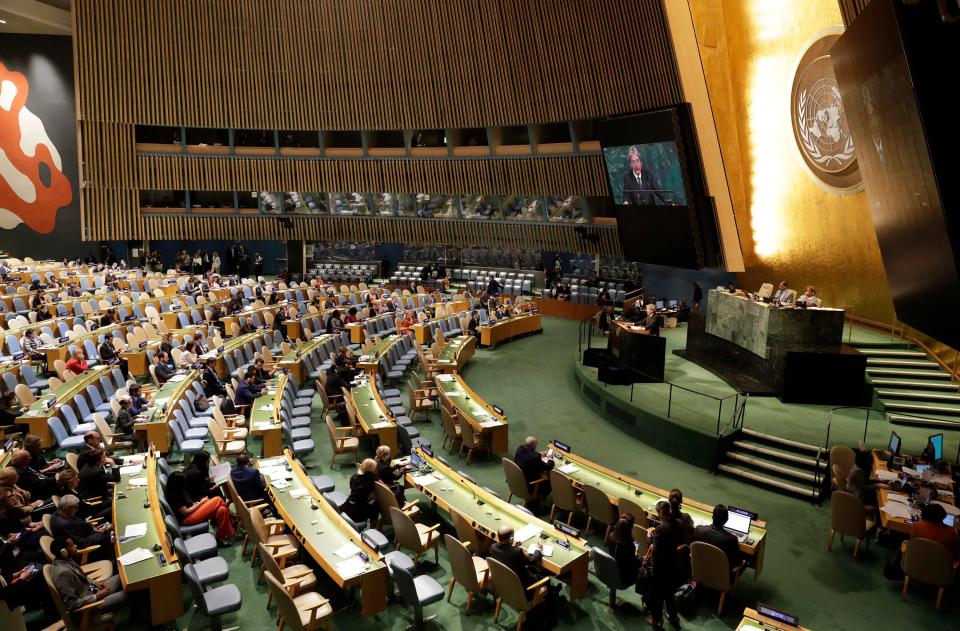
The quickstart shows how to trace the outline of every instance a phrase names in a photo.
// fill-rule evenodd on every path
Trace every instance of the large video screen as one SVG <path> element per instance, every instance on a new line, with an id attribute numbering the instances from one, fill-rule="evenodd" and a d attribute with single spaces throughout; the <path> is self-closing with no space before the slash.
<path id="1" fill-rule="evenodd" d="M 602 124 L 600 138 L 612 196 L 616 205 L 651 206 L 687 206 L 686 188 L 677 145 L 677 132 L 672 111 L 660 111 L 609 119 Z"/>

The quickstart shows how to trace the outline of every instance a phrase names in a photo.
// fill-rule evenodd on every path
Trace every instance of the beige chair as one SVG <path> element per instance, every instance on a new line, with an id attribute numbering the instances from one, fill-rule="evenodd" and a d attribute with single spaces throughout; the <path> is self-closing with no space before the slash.
<path id="1" fill-rule="evenodd" d="M 547 478 L 540 478 L 532 482 L 533 490 L 529 488 L 526 478 L 523 472 L 516 463 L 508 458 L 502 458 L 501 461 L 509 491 L 507 500 L 509 503 L 514 495 L 522 499 L 525 507 L 532 500 L 540 498 L 539 488 L 542 483 L 547 481 Z"/>
<path id="2" fill-rule="evenodd" d="M 493 558 L 488 558 L 487 562 L 496 597 L 495 617 L 494 622 L 498 622 L 503 602 L 519 611 L 519 615 L 516 630 L 521 631 L 527 612 L 544 601 L 547 596 L 549 577 L 545 577 L 525 589 L 517 575 L 509 568 Z"/>
<path id="3" fill-rule="evenodd" d="M 285 523 L 279 519 L 266 519 L 259 510 L 248 510 L 250 529 L 247 534 L 253 542 L 255 552 L 261 546 L 276 559 L 281 568 L 285 566 L 286 560 L 296 555 L 298 551 L 298 540 L 291 534 L 285 533 Z M 255 566 L 258 555 L 255 553 L 251 555 L 253 565 Z M 265 571 L 265 567 L 261 564 L 260 573 L 260 578 Z"/>
<path id="4" fill-rule="evenodd" d="M 156 364 L 149 364 L 148 370 L 150 377 L 156 389 L 159 390 L 161 386 L 155 372 L 156 368 Z"/>
<path id="5" fill-rule="evenodd" d="M 410 404 L 409 415 L 412 420 L 414 415 L 420 412 L 425 412 L 428 420 L 430 419 L 434 404 L 428 389 L 417 388 L 412 377 L 407 379 L 407 385 Z"/>
<path id="6" fill-rule="evenodd" d="M 220 457 L 238 455 L 246 450 L 246 444 L 245 440 L 238 440 L 225 433 L 223 429 L 212 417 L 208 417 L 207 425 L 210 437 L 216 450 L 216 454 Z"/>
<path id="7" fill-rule="evenodd" d="M 430 527 L 414 522 L 411 517 L 396 507 L 390 507 L 390 519 L 394 528 L 395 546 L 398 549 L 402 547 L 411 550 L 414 554 L 414 566 L 416 567 L 422 554 L 433 547 L 435 554 L 435 562 L 439 564 L 439 545 L 440 539 L 439 524 Z"/>
<path id="8" fill-rule="evenodd" d="M 446 446 L 449 440 L 450 446 L 447 452 L 451 452 L 458 442 L 462 442 L 462 430 L 457 420 L 455 412 L 452 412 L 448 405 L 441 404 L 441 420 L 444 436 L 442 447 Z"/>
<path id="9" fill-rule="evenodd" d="M 79 473 L 78 464 L 78 453 L 71 451 L 65 452 L 65 460 L 67 464 L 75 473 Z"/>
<path id="10" fill-rule="evenodd" d="M 586 527 L 586 532 L 589 532 L 591 524 L 595 520 L 606 526 L 604 540 L 608 537 L 612 528 L 616 523 L 618 519 L 618 514 L 617 507 L 612 504 L 605 492 L 592 485 L 584 485 L 583 489 L 586 506 L 588 514 L 588 521 Z"/>
<path id="11" fill-rule="evenodd" d="M 331 466 L 333 466 L 337 455 L 348 453 L 352 453 L 355 465 L 358 460 L 359 439 L 354 434 L 353 427 L 339 427 L 335 425 L 331 416 L 327 415 L 325 418 L 331 445 L 332 452 L 331 459 Z"/>
<path id="12" fill-rule="evenodd" d="M 403 507 L 400 506 L 396 496 L 393 492 L 387 485 L 380 481 L 376 481 L 374 487 L 374 494 L 381 517 L 381 525 L 386 524 L 393 526 L 390 515 L 390 508 L 397 508 L 412 518 L 420 511 L 416 505 L 419 500 L 406 501 Z"/>
<path id="13" fill-rule="evenodd" d="M 6 631 L 27 631 L 26 624 L 24 618 L 24 607 L 21 606 L 11 610 L 5 600 L 0 600 L 0 627 Z M 6 588 L 7 583 L 0 576 L 0 588 Z M 54 628 L 64 628 L 62 623 L 57 622 Z M 48 629 L 43 630 L 48 631 Z"/>
<path id="14" fill-rule="evenodd" d="M 466 545 L 451 535 L 447 533 L 444 537 L 451 569 L 451 575 L 447 600 L 450 601 L 456 583 L 460 583 L 467 592 L 467 599 L 465 609 L 465 614 L 469 615 L 471 603 L 476 593 L 486 589 L 489 581 L 489 571 L 486 560 L 472 554 Z"/>
<path id="15" fill-rule="evenodd" d="M 114 569 L 111 560 L 106 560 L 87 562 L 88 554 L 100 546 L 90 546 L 86 552 L 81 552 L 81 556 L 79 564 L 85 575 L 87 575 L 92 581 L 101 582 L 109 578 L 114 575 Z M 47 558 L 49 562 L 53 562 L 56 557 L 51 547 L 54 540 L 50 535 L 42 535 L 39 542 L 42 551 Z"/>
<path id="16" fill-rule="evenodd" d="M 461 439 L 460 456 L 465 449 L 467 453 L 466 461 L 469 465 L 474 452 L 479 451 L 490 453 L 489 443 L 484 435 L 477 432 L 475 427 L 470 422 L 464 422 L 460 424 L 461 430 Z"/>
<path id="17" fill-rule="evenodd" d="M 939 542 L 923 538 L 913 538 L 902 543 L 902 566 L 905 576 L 902 591 L 902 597 L 906 598 L 910 581 L 914 580 L 937 588 L 936 608 L 940 609 L 945 588 L 953 584 L 958 566 L 960 561 L 953 561 L 949 551 Z"/>
<path id="18" fill-rule="evenodd" d="M 263 544 L 257 543 L 257 552 L 267 575 L 275 577 L 292 596 L 308 590 L 316 585 L 317 579 L 316 575 L 308 566 L 301 564 L 283 566 L 279 563 L 286 561 L 286 557 L 281 557 L 279 562 Z M 267 608 L 271 605 L 272 594 L 268 594 Z"/>
<path id="19" fill-rule="evenodd" d="M 268 573 L 267 578 L 270 597 L 278 602 L 279 614 L 279 631 L 288 626 L 296 631 L 308 631 L 321 627 L 332 630 L 333 626 L 329 618 L 333 613 L 333 609 L 328 600 L 317 592 L 310 591 L 299 593 L 292 593 L 276 578 Z"/>
<path id="20" fill-rule="evenodd" d="M 92 416 L 97 430 L 100 434 L 107 453 L 112 453 L 119 449 L 128 449 L 132 448 L 132 444 L 128 442 L 115 440 L 116 434 L 106 421 L 103 415 L 95 412 Z"/>
<path id="21" fill-rule="evenodd" d="M 458 540 L 469 546 L 470 550 L 479 555 L 485 555 L 491 542 L 489 539 L 480 537 L 470 521 L 459 512 L 449 507 L 448 511 L 451 521 L 457 534 Z"/>
<path id="22" fill-rule="evenodd" d="M 773 297 L 774 287 L 772 283 L 764 283 L 759 287 L 758 295 L 765 298 L 769 298 Z"/>
<path id="23" fill-rule="evenodd" d="M 846 484 L 850 471 L 854 464 L 855 454 L 852 449 L 844 445 L 836 445 L 830 449 L 829 456 L 829 463 L 831 474 L 831 482 L 833 490 L 846 490 Z"/>
<path id="24" fill-rule="evenodd" d="M 15 387 L 14 392 L 21 406 L 29 406 L 36 402 L 36 398 L 29 387 L 22 383 L 18 383 Z"/>
<path id="25" fill-rule="evenodd" d="M 633 516 L 635 525 L 639 526 L 643 528 L 647 527 L 648 521 L 646 511 L 634 501 L 628 498 L 620 498 L 618 501 L 618 515 L 629 514 Z"/>
<path id="26" fill-rule="evenodd" d="M 98 613 L 99 602 L 90 603 L 72 611 L 68 611 L 53 581 L 52 565 L 48 564 L 43 566 L 43 575 L 53 601 L 61 619 L 68 631 L 91 631 L 97 629 L 114 629 L 112 613 Z M 79 615 L 79 624 L 75 617 Z"/>
<path id="27" fill-rule="evenodd" d="M 865 538 L 865 534 L 874 527 L 873 521 L 866 517 L 863 503 L 855 496 L 847 492 L 838 490 L 833 492 L 831 496 L 831 530 L 827 549 L 831 549 L 835 534 L 839 531 L 842 542 L 845 535 L 856 537 L 853 552 L 855 558 L 858 553 L 860 544 Z"/>
<path id="28" fill-rule="evenodd" d="M 551 495 L 553 502 L 550 514 L 550 521 L 553 522 L 555 513 L 557 509 L 568 511 L 569 514 L 567 522 L 568 525 L 572 524 L 574 514 L 579 513 L 582 506 L 582 496 L 576 489 L 571 480 L 557 470 L 553 469 L 549 473 L 552 488 Z"/>
<path id="29" fill-rule="evenodd" d="M 692 577 L 698 584 L 720 592 L 717 614 L 721 616 L 726 594 L 734 591 L 740 568 L 736 568 L 731 574 L 729 561 L 724 551 L 713 545 L 704 542 L 696 541 L 691 544 L 691 557 Z"/>
<path id="30" fill-rule="evenodd" d="M 245 501 L 240 498 L 236 490 L 231 477 L 228 475 L 226 483 L 227 491 L 240 522 L 240 526 L 243 530 L 245 535 L 241 552 L 241 557 L 245 556 L 247 551 L 247 546 L 251 539 L 253 528 L 251 512 L 265 510 L 269 508 L 268 503 L 262 500 L 255 500 Z"/>

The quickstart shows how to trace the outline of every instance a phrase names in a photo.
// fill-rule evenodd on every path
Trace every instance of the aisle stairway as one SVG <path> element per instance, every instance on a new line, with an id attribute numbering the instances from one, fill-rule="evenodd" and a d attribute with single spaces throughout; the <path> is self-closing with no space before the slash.
<path id="1" fill-rule="evenodd" d="M 817 454 L 820 449 L 816 446 L 743 428 L 727 439 L 727 449 L 723 454 L 717 467 L 719 472 L 792 495 L 819 502 L 823 491 L 822 481 L 826 476 L 826 454 L 822 454 L 819 466 L 821 484 L 817 483 Z"/>
<path id="2" fill-rule="evenodd" d="M 960 396 L 957 383 L 952 379 L 950 374 L 924 352 L 905 343 L 892 342 L 888 343 L 856 343 L 850 344 L 867 356 L 867 375 L 891 423 L 946 428 L 960 428 Z"/>

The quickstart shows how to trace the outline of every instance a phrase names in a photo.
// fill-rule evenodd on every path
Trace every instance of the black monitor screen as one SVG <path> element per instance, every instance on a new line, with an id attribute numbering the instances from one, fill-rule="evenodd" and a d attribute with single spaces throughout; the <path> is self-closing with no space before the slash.
<path id="1" fill-rule="evenodd" d="M 898 455 L 900 450 L 901 442 L 901 437 L 895 431 L 891 433 L 888 444 L 888 450 L 894 455 Z"/>

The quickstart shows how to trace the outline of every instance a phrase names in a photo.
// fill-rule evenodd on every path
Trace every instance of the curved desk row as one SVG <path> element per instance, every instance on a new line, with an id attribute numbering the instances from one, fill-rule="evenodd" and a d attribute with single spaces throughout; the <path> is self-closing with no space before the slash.
<path id="1" fill-rule="evenodd" d="M 460 422 L 469 423 L 478 434 L 486 437 L 493 453 L 500 454 L 508 451 L 509 443 L 507 417 L 477 395 L 464 381 L 460 374 L 439 374 L 434 378 L 441 397 L 441 404 L 456 412 Z"/>
<path id="2" fill-rule="evenodd" d="M 530 313 L 516 316 L 478 327 L 481 345 L 490 347 L 518 336 L 527 335 L 542 331 L 541 317 L 540 313 Z"/>
<path id="3" fill-rule="evenodd" d="M 475 353 L 477 341 L 475 336 L 471 335 L 461 335 L 446 341 L 436 360 L 437 368 L 444 373 L 456 373 L 460 372 L 469 360 Z"/>
<path id="4" fill-rule="evenodd" d="M 365 382 L 345 391 L 345 406 L 352 425 L 360 429 L 360 437 L 367 436 L 374 436 L 379 440 L 379 444 L 389 446 L 392 453 L 398 453 L 398 428 L 389 408 L 382 399 L 373 381 L 368 378 Z"/>
<path id="5" fill-rule="evenodd" d="M 107 366 L 97 366 L 78 375 L 72 379 L 51 390 L 48 390 L 30 406 L 24 414 L 17 418 L 16 423 L 27 425 L 29 433 L 39 436 L 41 440 L 41 446 L 46 449 L 53 446 L 53 435 L 47 423 L 48 418 L 59 416 L 61 408 L 66 405 L 71 405 L 74 398 L 80 394 L 85 393 L 87 386 L 92 385 L 99 388 L 99 378 L 110 373 Z"/>

